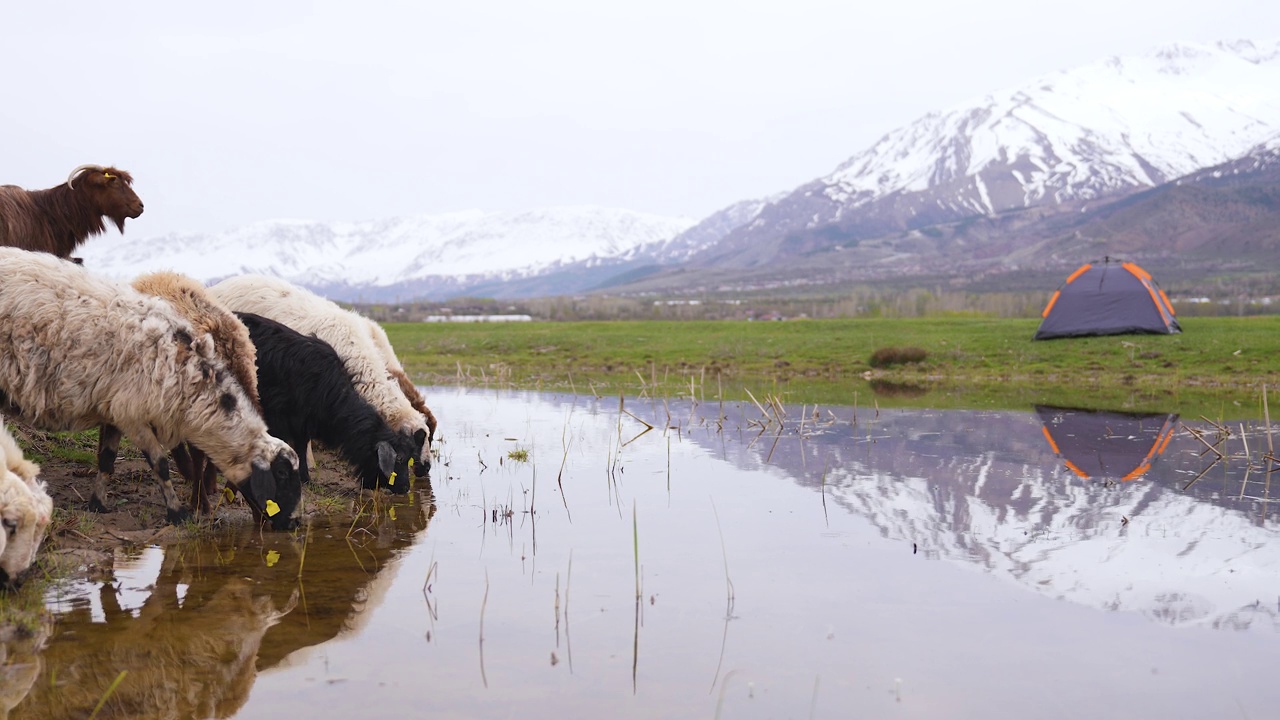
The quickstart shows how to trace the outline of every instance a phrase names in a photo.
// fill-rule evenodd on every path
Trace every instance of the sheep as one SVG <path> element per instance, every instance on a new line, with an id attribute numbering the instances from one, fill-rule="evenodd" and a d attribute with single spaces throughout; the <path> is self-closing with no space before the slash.
<path id="1" fill-rule="evenodd" d="M 104 218 L 109 218 L 123 234 L 126 218 L 138 218 L 143 212 L 143 204 L 132 188 L 132 175 L 116 168 L 97 165 L 81 165 L 72 171 L 65 183 L 49 189 L 29 191 L 14 185 L 0 185 L 0 245 L 48 253 L 65 259 L 90 237 L 105 232 Z"/>
<path id="2" fill-rule="evenodd" d="M 415 473 L 424 475 L 430 467 L 429 429 L 425 416 L 414 408 L 387 371 L 382 355 L 372 341 L 364 318 L 306 290 L 280 279 L 257 275 L 246 275 L 226 279 L 208 289 L 212 295 L 233 311 L 252 313 L 277 321 L 300 333 L 314 335 L 329 344 L 343 361 L 356 389 L 378 412 L 393 430 L 413 438 L 417 449 Z"/>
<path id="3" fill-rule="evenodd" d="M 288 445 L 270 436 L 240 384 L 215 352 L 212 338 L 198 332 L 165 301 L 139 293 L 126 285 L 94 276 L 81 267 L 44 254 L 0 247 L 0 406 L 33 426 L 57 432 L 109 425 L 111 432 L 99 433 L 99 462 L 89 509 L 104 510 L 105 484 L 112 472 L 121 433 L 129 437 L 149 461 L 164 494 L 167 521 L 175 524 L 190 516 L 178 501 L 169 476 L 167 450 L 186 440 L 202 449 L 258 513 L 264 513 L 276 529 L 288 529 L 301 492 L 297 455 Z"/>
<path id="4" fill-rule="evenodd" d="M 408 464 L 418 451 L 413 439 L 392 430 L 372 406 L 356 391 L 342 361 L 332 347 L 314 336 L 305 336 L 279 323 L 252 313 L 235 313 L 246 327 L 258 353 L 258 379 L 269 432 L 285 441 L 302 457 L 308 442 L 314 438 L 335 449 L 358 473 L 363 487 L 371 490 L 381 486 L 395 493 L 409 492 Z M 307 463 L 301 462 L 300 471 L 303 483 L 310 481 Z"/>
<path id="5" fill-rule="evenodd" d="M 362 318 L 366 323 L 370 332 L 370 336 L 384 361 L 388 372 L 395 380 L 399 388 L 414 408 L 423 415 L 429 429 L 427 443 L 428 447 L 433 441 L 437 426 L 437 421 L 433 413 L 425 404 L 425 400 L 413 382 L 409 379 L 381 325 L 368 318 Z M 423 472 L 429 469 L 429 463 L 422 463 Z"/>
<path id="6" fill-rule="evenodd" d="M 0 587 L 15 587 L 20 584 L 23 574 L 32 564 L 51 520 L 52 502 L 43 483 L 38 480 L 39 466 L 25 459 L 21 450 L 7 429 L 0 423 Z"/>
<path id="7" fill-rule="evenodd" d="M 217 354 L 226 361 L 235 379 L 245 391 L 254 410 L 261 416 L 262 410 L 257 386 L 256 351 L 247 329 L 233 314 L 210 296 L 203 285 L 194 279 L 172 272 L 161 271 L 147 274 L 134 279 L 130 285 L 139 292 L 164 299 L 200 333 L 208 333 L 213 340 Z M 182 443 L 171 450 L 179 472 L 192 484 L 191 509 L 197 513 L 209 510 L 208 496 L 215 489 L 217 469 L 212 463 L 207 463 L 205 453 L 188 443 Z"/>

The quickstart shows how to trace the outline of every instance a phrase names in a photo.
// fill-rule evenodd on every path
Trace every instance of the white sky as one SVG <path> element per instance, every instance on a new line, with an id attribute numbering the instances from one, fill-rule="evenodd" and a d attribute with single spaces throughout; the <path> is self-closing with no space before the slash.
<path id="1" fill-rule="evenodd" d="M 868 0 L 678 1 L 539 0 L 535 2 L 291 2 L 8 2 L 0 15 L 0 183 L 50 188 L 81 162 L 114 164 L 131 172 L 148 210 L 127 231 L 147 235 L 177 230 L 212 232 L 270 218 L 350 220 L 473 209 L 492 211 L 589 204 L 700 218 L 735 201 L 788 190 L 824 174 L 892 129 L 934 111 L 1052 72 L 1169 43 L 1245 38 L 1269 43 L 1280 37 L 1280 3 L 1273 0 L 1087 0 L 1054 4 L 1021 0 Z"/>

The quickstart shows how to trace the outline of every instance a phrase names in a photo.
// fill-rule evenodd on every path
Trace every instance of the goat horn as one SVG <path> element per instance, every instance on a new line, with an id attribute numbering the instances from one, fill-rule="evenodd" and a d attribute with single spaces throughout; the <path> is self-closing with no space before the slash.
<path id="1" fill-rule="evenodd" d="M 73 182 L 76 176 L 83 171 L 88 170 L 105 171 L 105 167 L 95 164 L 87 164 L 76 167 L 70 174 L 67 180 L 68 188 L 73 188 Z"/>

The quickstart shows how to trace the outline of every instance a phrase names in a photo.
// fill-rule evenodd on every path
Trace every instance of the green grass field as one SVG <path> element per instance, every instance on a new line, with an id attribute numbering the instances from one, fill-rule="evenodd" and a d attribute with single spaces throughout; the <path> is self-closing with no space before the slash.
<path id="1" fill-rule="evenodd" d="M 390 324 L 385 327 L 405 367 L 415 380 L 425 384 L 484 383 L 601 394 L 696 395 L 713 399 L 722 389 L 727 399 L 772 392 L 788 402 L 852 405 L 1027 408 L 1034 403 L 1172 412 L 1213 417 L 1261 417 L 1261 387 L 1280 385 L 1280 315 L 1242 318 L 1184 318 L 1181 336 L 1134 335 L 1033 342 L 1038 319 L 945 318 L 820 320 L 778 322 L 676 321 Z M 872 369 L 871 353 L 886 347 L 920 347 L 929 354 L 922 363 Z"/>

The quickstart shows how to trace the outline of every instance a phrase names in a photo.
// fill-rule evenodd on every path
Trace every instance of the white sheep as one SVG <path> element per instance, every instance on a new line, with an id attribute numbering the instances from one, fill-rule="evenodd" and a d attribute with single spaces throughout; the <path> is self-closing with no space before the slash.
<path id="1" fill-rule="evenodd" d="M 47 493 L 44 484 L 38 480 L 39 466 L 26 459 L 14 439 L 0 421 L 0 586 L 13 586 L 19 582 L 22 575 L 32 564 L 51 520 L 52 500 Z"/>
<path id="2" fill-rule="evenodd" d="M 256 350 L 247 329 L 232 312 L 213 299 L 203 284 L 189 277 L 174 272 L 160 271 L 137 276 L 130 284 L 137 291 L 164 299 L 200 334 L 208 334 L 214 342 L 215 352 L 224 360 L 235 379 L 245 391 L 255 411 L 263 415 L 257 385 Z M 204 452 L 187 442 L 171 449 L 180 473 L 192 484 L 191 511 L 198 512 L 211 510 L 209 495 L 216 490 L 217 467 L 208 462 Z M 104 428 L 105 432 L 114 432 L 114 428 Z"/>
<path id="3" fill-rule="evenodd" d="M 366 323 L 375 346 L 382 358 L 388 372 L 396 382 L 398 387 L 415 409 L 423 415 L 428 427 L 427 446 L 433 441 L 437 428 L 437 421 L 432 411 L 426 406 L 424 398 L 416 386 L 408 377 L 393 348 L 385 331 L 380 324 L 368 318 L 360 316 Z M 418 466 L 423 468 L 424 473 L 429 467 L 427 463 L 423 463 Z"/>
<path id="4" fill-rule="evenodd" d="M 0 404 L 29 424 L 51 431 L 78 430 L 107 425 L 117 428 L 141 450 L 153 468 L 164 492 L 168 522 L 178 522 L 189 516 L 170 482 L 167 451 L 186 440 L 202 449 L 257 512 L 267 515 L 277 529 L 287 528 L 301 493 L 296 452 L 268 434 L 263 420 L 206 333 L 201 335 L 165 301 L 139 293 L 126 285 L 92 275 L 81 267 L 45 254 L 0 247 Z M 116 453 L 104 432 L 99 440 L 99 466 L 90 507 L 101 510 Z"/>
<path id="5" fill-rule="evenodd" d="M 256 314 L 271 319 L 305 335 L 314 335 L 332 346 L 342 360 L 357 390 L 378 412 L 392 429 L 412 437 L 418 449 L 417 470 L 423 474 L 430 465 L 430 446 L 427 440 L 431 433 L 426 417 L 412 405 L 388 370 L 383 354 L 375 345 L 365 318 L 309 291 L 281 279 L 258 275 L 246 275 L 228 278 L 208 289 L 215 298 L 233 311 Z"/>

